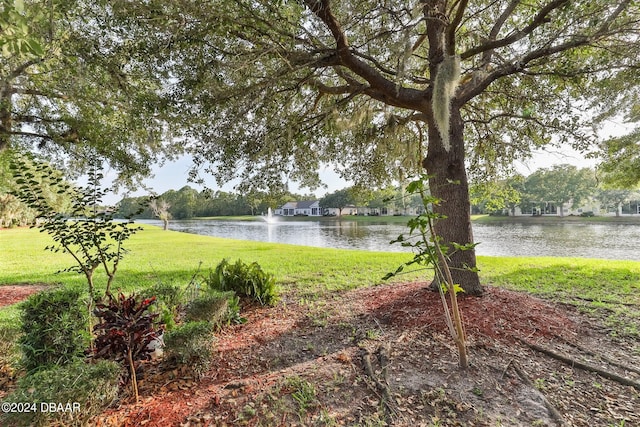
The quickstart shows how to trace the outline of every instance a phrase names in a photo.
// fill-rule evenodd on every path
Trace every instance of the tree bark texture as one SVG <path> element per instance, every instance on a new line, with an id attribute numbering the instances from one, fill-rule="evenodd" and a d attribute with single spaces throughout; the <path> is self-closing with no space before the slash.
<path id="1" fill-rule="evenodd" d="M 454 284 L 459 284 L 464 290 L 467 295 L 480 295 L 483 291 L 477 272 L 473 270 L 476 266 L 476 259 L 475 250 L 455 251 L 451 245 L 452 241 L 462 245 L 474 242 L 471 223 L 469 189 L 465 165 L 465 156 L 463 136 L 464 126 L 460 113 L 459 106 L 453 104 L 451 108 L 450 131 L 450 151 L 445 150 L 438 131 L 433 124 L 429 122 L 429 145 L 427 155 L 422 164 L 430 177 L 429 182 L 430 191 L 433 196 L 441 200 L 440 204 L 434 207 L 433 211 L 446 217 L 437 221 L 435 225 L 436 234 L 442 239 L 442 243 L 448 246 L 448 257 Z"/>

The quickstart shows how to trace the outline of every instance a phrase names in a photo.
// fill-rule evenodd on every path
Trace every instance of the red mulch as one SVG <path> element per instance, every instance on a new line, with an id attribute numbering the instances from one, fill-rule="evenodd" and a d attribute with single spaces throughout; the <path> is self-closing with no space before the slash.
<path id="1" fill-rule="evenodd" d="M 18 284 L 14 285 L 0 285 L 0 307 L 2 307 L 17 303 L 27 298 L 31 295 L 48 288 L 50 286 L 42 284 Z"/>
<path id="2" fill-rule="evenodd" d="M 463 294 L 458 294 L 458 303 L 462 313 L 467 335 L 498 340 L 511 344 L 517 337 L 552 337 L 567 333 L 575 329 L 574 322 L 559 307 L 527 294 L 491 287 L 487 287 L 483 297 L 468 297 Z M 444 313 L 440 295 L 428 289 L 426 284 L 413 283 L 398 286 L 384 287 L 384 291 L 378 287 L 362 289 L 358 293 L 368 311 L 379 319 L 387 322 L 400 329 L 407 329 L 426 326 L 445 331 Z"/>

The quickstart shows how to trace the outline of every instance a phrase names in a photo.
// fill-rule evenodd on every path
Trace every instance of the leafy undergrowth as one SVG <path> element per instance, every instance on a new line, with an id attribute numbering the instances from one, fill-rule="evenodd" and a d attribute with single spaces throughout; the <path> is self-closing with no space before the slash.
<path id="1" fill-rule="evenodd" d="M 554 304 L 523 293 L 490 287 L 482 298 L 461 298 L 461 302 L 468 339 L 471 368 L 461 372 L 456 365 L 455 348 L 446 334 L 438 295 L 425 290 L 425 284 L 411 283 L 367 288 L 329 295 L 321 299 L 301 300 L 295 294 L 286 295 L 276 307 L 243 306 L 248 322 L 225 330 L 218 336 L 211 370 L 198 382 L 181 368 L 168 369 L 159 362 L 149 368 L 140 385 L 141 400 L 138 404 L 124 402 L 95 419 L 94 425 L 199 426 L 287 426 L 291 425 L 346 426 L 529 426 L 536 425 L 605 426 L 640 425 L 640 390 L 549 356 L 558 353 L 582 364 L 597 367 L 637 384 L 640 379 L 640 344 L 636 338 L 619 333 L 599 320 L 566 305 Z M 366 373 L 363 363 L 365 356 L 374 361 L 373 376 Z M 386 349 L 385 359 L 376 358 L 381 349 Z"/>

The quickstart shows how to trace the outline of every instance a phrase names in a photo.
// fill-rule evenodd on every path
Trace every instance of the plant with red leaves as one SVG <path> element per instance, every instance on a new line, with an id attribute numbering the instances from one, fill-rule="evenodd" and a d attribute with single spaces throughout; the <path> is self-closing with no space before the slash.
<path id="1" fill-rule="evenodd" d="M 93 328 L 96 335 L 94 343 L 94 357 L 108 359 L 126 363 L 128 368 L 136 401 L 138 400 L 138 393 L 135 362 L 142 360 L 149 360 L 152 350 L 148 345 L 158 337 L 159 331 L 154 323 L 159 313 L 148 313 L 149 309 L 156 301 L 155 296 L 138 302 L 135 294 L 127 296 L 120 292 L 117 298 L 108 293 L 108 303 L 98 303 L 93 313 L 102 321 Z"/>

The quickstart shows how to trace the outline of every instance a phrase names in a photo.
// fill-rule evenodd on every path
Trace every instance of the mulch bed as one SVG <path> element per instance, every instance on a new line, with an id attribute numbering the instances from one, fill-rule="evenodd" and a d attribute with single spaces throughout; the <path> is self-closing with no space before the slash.
<path id="1" fill-rule="evenodd" d="M 268 308 L 247 304 L 241 313 L 249 320 L 246 324 L 229 327 L 217 335 L 213 368 L 199 381 L 186 368 L 162 369 L 162 363 L 150 364 L 140 386 L 141 398 L 137 404 L 126 398 L 94 420 L 98 426 L 134 426 L 337 425 L 398 425 L 495 426 L 557 425 L 560 421 L 569 426 L 640 425 L 640 390 L 574 367 L 535 350 L 530 343 L 616 372 L 620 375 L 639 382 L 640 374 L 624 367 L 640 366 L 640 343 L 636 337 L 614 336 L 597 318 L 585 316 L 572 307 L 546 301 L 524 293 L 489 287 L 483 297 L 460 297 L 472 367 L 463 372 L 456 366 L 457 354 L 446 327 L 439 295 L 428 290 L 426 283 L 407 283 L 364 288 L 328 295 L 318 301 L 302 303 L 296 295 L 285 295 L 279 306 Z M 389 411 L 382 412 L 382 394 L 363 367 L 363 357 L 375 355 L 383 346 L 388 349 L 386 366 L 378 366 L 375 375 L 388 368 Z M 303 379 L 315 387 L 314 404 L 301 410 L 300 395 L 296 395 L 290 378 Z M 621 362 L 612 366 L 603 354 Z M 0 287 L 0 303 L 6 287 Z"/>
<path id="2" fill-rule="evenodd" d="M 0 307 L 15 304 L 25 299 L 30 295 L 51 287 L 50 285 L 44 284 L 13 284 L 11 285 L 0 285 Z"/>

